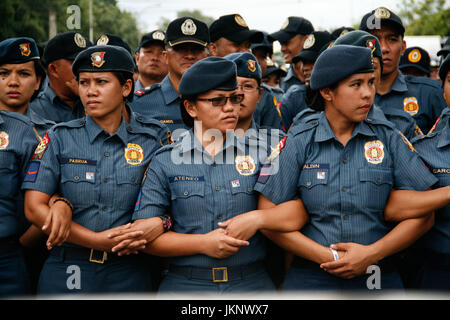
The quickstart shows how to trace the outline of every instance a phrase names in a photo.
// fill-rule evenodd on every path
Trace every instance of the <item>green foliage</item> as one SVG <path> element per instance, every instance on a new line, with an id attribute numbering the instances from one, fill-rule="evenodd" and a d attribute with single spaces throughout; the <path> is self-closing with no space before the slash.
<path id="1" fill-rule="evenodd" d="M 448 7 L 448 0 L 402 0 L 398 14 L 401 18 L 406 28 L 406 35 L 433 35 L 448 36 L 450 33 L 450 10 Z"/>

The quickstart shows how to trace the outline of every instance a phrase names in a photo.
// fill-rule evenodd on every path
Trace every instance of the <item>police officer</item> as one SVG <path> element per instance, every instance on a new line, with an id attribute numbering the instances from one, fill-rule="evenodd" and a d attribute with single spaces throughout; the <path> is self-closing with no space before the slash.
<path id="1" fill-rule="evenodd" d="M 138 256 L 127 256 L 163 231 L 163 224 L 160 218 L 144 221 L 137 221 L 130 225 L 133 210 L 139 191 L 140 183 L 152 155 L 167 139 L 167 129 L 158 121 L 131 112 L 125 103 L 133 97 L 133 73 L 134 63 L 130 54 L 123 48 L 111 45 L 89 47 L 81 52 L 74 61 L 72 69 L 79 84 L 80 97 L 87 112 L 86 117 L 54 126 L 46 135 L 44 141 L 37 147 L 30 163 L 22 188 L 26 190 L 25 199 L 26 214 L 30 221 L 38 227 L 47 226 L 47 233 L 55 228 L 59 229 L 57 237 L 49 243 L 50 254 L 40 275 L 38 293 L 144 292 L 151 289 L 147 267 Z M 49 201 L 53 204 L 61 204 L 66 210 L 50 210 Z M 125 121 L 124 108 L 129 115 L 129 122 Z M 60 196 L 49 199 L 57 190 Z M 71 274 L 76 280 L 71 282 L 67 279 Z"/>
<path id="2" fill-rule="evenodd" d="M 285 93 L 291 85 L 296 84 L 304 85 L 304 79 L 301 70 L 294 69 L 294 65 L 292 63 L 292 59 L 301 52 L 303 45 L 307 38 L 314 30 L 314 28 L 310 21 L 302 17 L 289 16 L 283 25 L 280 30 L 274 33 L 270 34 L 270 36 L 279 41 L 281 45 L 281 50 L 284 55 L 285 63 L 287 64 L 291 64 L 286 77 L 282 81 L 281 88 Z"/>
<path id="3" fill-rule="evenodd" d="M 137 91 L 146 88 L 155 83 L 160 83 L 168 73 L 168 67 L 164 59 L 163 53 L 165 49 L 164 45 L 165 33 L 160 30 L 155 30 L 142 36 L 141 40 L 135 54 L 135 59 L 139 72 L 139 77 L 135 85 L 135 90 Z"/>
<path id="4" fill-rule="evenodd" d="M 431 70 L 430 61 L 430 57 L 427 51 L 420 47 L 408 47 L 405 51 L 400 59 L 399 66 L 399 70 L 405 75 L 409 75 L 423 77 L 429 77 Z"/>
<path id="5" fill-rule="evenodd" d="M 379 40 L 381 45 L 383 57 L 383 71 L 380 84 L 377 90 L 377 94 L 375 98 L 375 104 L 381 107 L 390 106 L 403 110 L 413 117 L 423 133 L 427 133 L 433 125 L 444 107 L 445 107 L 445 102 L 442 97 L 442 89 L 436 81 L 424 77 L 404 76 L 399 70 L 398 66 L 400 58 L 406 47 L 404 36 L 405 29 L 400 18 L 390 10 L 384 7 L 380 7 L 363 16 L 359 28 L 376 36 Z"/>
<path id="6" fill-rule="evenodd" d="M 359 30 L 354 30 L 343 35 L 334 42 L 334 45 L 339 45 L 343 44 L 348 45 L 352 45 L 364 47 L 368 47 L 372 50 L 373 58 L 375 81 L 375 88 L 377 89 L 380 83 L 383 67 L 383 57 L 380 43 L 378 38 L 365 31 Z M 414 138 L 415 136 L 423 134 L 413 118 L 403 111 L 388 105 L 384 106 L 383 109 L 374 104 L 369 114 L 374 117 L 379 116 L 390 121 L 410 140 Z"/>
<path id="7" fill-rule="evenodd" d="M 122 47 L 125 49 L 132 55 L 132 52 L 130 47 L 128 43 L 121 37 L 117 35 L 109 33 L 104 33 L 97 39 L 96 44 L 97 45 L 113 45 Z"/>
<path id="8" fill-rule="evenodd" d="M 46 69 L 48 78 L 48 84 L 38 96 L 30 105 L 30 109 L 42 117 L 57 123 L 76 119 L 84 116 L 84 109 L 78 97 L 78 88 L 71 69 L 72 63 L 78 53 L 91 45 L 90 41 L 77 32 L 68 32 L 60 34 L 49 40 L 44 50 L 42 61 Z"/>
<path id="9" fill-rule="evenodd" d="M 447 196 L 447 205 L 435 212 L 435 223 L 432 229 L 423 238 L 419 240 L 418 246 L 421 251 L 418 259 L 421 266 L 421 278 L 419 281 L 419 288 L 428 290 L 439 291 L 443 290 L 448 292 L 450 288 L 450 201 Z M 448 107 L 443 110 L 441 117 L 442 128 L 425 136 L 418 137 L 413 142 L 415 148 L 429 168 L 439 181 L 435 187 L 445 187 L 450 188 L 450 171 L 448 167 L 450 156 L 450 107 Z M 450 56 L 447 56 L 440 68 L 439 74 L 444 90 L 444 96 L 448 106 L 450 105 Z"/>
<path id="10" fill-rule="evenodd" d="M 292 85 L 284 95 L 282 99 L 280 111 L 281 111 L 283 128 L 285 131 L 289 130 L 293 120 L 298 113 L 308 107 L 306 101 L 306 87 L 309 87 L 309 82 L 314 64 L 322 49 L 325 49 L 327 44 L 333 39 L 330 33 L 326 31 L 315 31 L 310 34 L 304 43 L 302 51 L 292 59 L 292 63 L 301 65 L 300 70 L 302 70 L 304 81 L 305 79 L 305 85 Z"/>
<path id="11" fill-rule="evenodd" d="M 179 107 L 180 99 L 178 86 L 181 78 L 185 71 L 194 63 L 208 56 L 207 47 L 209 40 L 209 32 L 206 24 L 194 18 L 188 17 L 183 17 L 174 20 L 169 24 L 166 33 L 166 50 L 164 54 L 168 67 L 168 74 L 161 83 L 155 84 L 148 89 L 141 90 L 136 92 L 134 101 L 131 104 L 131 109 L 143 115 L 152 117 L 167 125 L 172 132 L 175 140 L 180 133 L 185 131 L 186 127 L 182 120 Z"/>
<path id="12" fill-rule="evenodd" d="M 325 50 L 316 61 L 311 78 L 311 88 L 319 95 L 312 107 L 323 111 L 317 121 L 308 122 L 305 126 L 293 126 L 287 138 L 272 155 L 272 162 L 278 161 L 278 173 L 272 174 L 272 166 L 262 170 L 255 189 L 263 195 L 260 205 L 273 206 L 301 196 L 310 220 L 302 229 L 302 233 L 272 234 L 262 231 L 296 255 L 284 283 L 284 290 L 316 289 L 366 289 L 366 268 L 372 264 L 378 264 L 382 273 L 381 288 L 402 288 L 401 280 L 393 264 L 388 257 L 404 247 L 411 244 L 433 224 L 429 215 L 414 222 L 402 221 L 391 232 L 391 227 L 384 219 L 385 206 L 392 188 L 416 188 L 424 191 L 436 182 L 415 153 L 410 148 L 409 142 L 389 122 L 367 117 L 375 92 L 371 49 L 354 46 L 338 45 Z"/>
<path id="13" fill-rule="evenodd" d="M 242 213 L 256 209 L 257 195 L 252 191 L 261 163 L 246 139 L 239 139 L 231 132 L 237 124 L 240 106 L 244 96 L 237 91 L 236 66 L 232 61 L 219 57 L 209 57 L 196 63 L 183 75 L 180 85 L 182 97 L 183 118 L 191 128 L 178 142 L 157 152 L 150 165 L 148 176 L 153 178 L 146 179 L 143 185 L 140 206 L 135 212 L 134 218 L 147 218 L 157 216 L 162 212 L 168 211 L 176 222 L 173 227 L 173 231 L 165 233 L 152 242 L 146 250 L 153 254 L 171 257 L 169 271 L 163 280 L 159 289 L 159 293 L 168 293 L 192 291 L 207 291 L 216 293 L 249 291 L 253 292 L 273 290 L 274 286 L 264 268 L 265 247 L 262 236 L 254 230 L 249 235 L 250 241 L 236 239 L 227 235 L 223 229 L 216 227 L 218 223 Z M 289 212 L 289 218 L 283 216 L 267 222 L 272 226 L 297 224 L 296 213 Z M 212 144 L 208 133 L 214 131 L 215 140 Z"/>
<path id="14" fill-rule="evenodd" d="M 216 56 L 223 57 L 231 53 L 249 51 L 252 43 L 258 43 L 263 41 L 263 33 L 256 30 L 250 30 L 246 22 L 240 14 L 230 14 L 222 16 L 211 24 L 209 29 L 210 39 L 209 50 L 211 55 Z"/>
<path id="15" fill-rule="evenodd" d="M 263 75 L 262 82 L 273 88 L 280 89 L 281 92 L 283 92 L 280 87 L 281 79 L 287 75 L 287 72 L 281 68 L 277 66 L 277 64 L 271 61 L 267 65 L 267 69 L 265 73 Z"/>

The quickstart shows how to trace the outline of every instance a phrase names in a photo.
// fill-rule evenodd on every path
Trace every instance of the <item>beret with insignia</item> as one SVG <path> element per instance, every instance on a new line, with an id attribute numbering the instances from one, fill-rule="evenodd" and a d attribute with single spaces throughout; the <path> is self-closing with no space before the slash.
<path id="1" fill-rule="evenodd" d="M 406 49 L 404 53 L 400 59 L 399 66 L 400 70 L 411 67 L 417 69 L 421 72 L 428 74 L 431 72 L 430 61 L 430 57 L 428 52 L 422 48 L 418 47 L 411 47 Z"/>
<path id="2" fill-rule="evenodd" d="M 53 61 L 61 59 L 74 60 L 78 53 L 79 53 L 88 47 L 92 46 L 91 42 L 80 34 L 76 32 L 67 32 L 65 33 L 57 34 L 56 36 L 49 40 L 45 48 L 44 49 L 42 59 L 45 65 L 47 65 Z"/>
<path id="3" fill-rule="evenodd" d="M 110 72 L 121 71 L 133 74 L 134 68 L 134 62 L 130 53 L 122 47 L 111 45 L 98 45 L 96 46 L 92 46 L 79 53 L 72 65 L 72 72 L 77 78 L 80 72 Z"/>
<path id="4" fill-rule="evenodd" d="M 32 60 L 40 60 L 38 48 L 35 42 L 32 38 L 24 37 L 19 37 L 17 38 L 11 38 L 4 40 L 0 42 L 0 65 L 5 64 L 16 64 L 25 63 Z"/>
<path id="5" fill-rule="evenodd" d="M 250 30 L 247 24 L 241 15 L 237 14 L 232 14 L 228 15 L 225 15 L 214 21 L 211 25 L 209 29 L 211 42 L 214 42 L 223 37 L 231 41 L 236 42 L 250 41 L 252 43 L 258 43 L 263 41 L 264 37 L 263 33 L 259 31 L 255 30 Z"/>
<path id="6" fill-rule="evenodd" d="M 206 47 L 209 42 L 209 33 L 208 26 L 203 22 L 191 17 L 182 17 L 171 21 L 167 28 L 166 33 L 165 43 L 172 47 L 179 44 L 188 43 L 192 43 L 200 45 Z"/>
<path id="7" fill-rule="evenodd" d="M 398 31 L 400 35 L 404 36 L 405 30 L 402 21 L 399 16 L 398 16 L 390 10 L 384 7 L 379 7 L 364 15 L 360 23 L 359 30 L 361 30 L 369 32 L 373 30 L 381 27 L 384 25 L 389 25 L 394 27 Z"/>
<path id="8" fill-rule="evenodd" d="M 280 42 L 286 42 L 298 34 L 305 35 L 312 33 L 314 30 L 312 23 L 308 20 L 302 17 L 289 16 L 279 31 L 278 31 L 269 35 Z"/>
<path id="9" fill-rule="evenodd" d="M 313 90 L 317 90 L 331 86 L 353 74 L 373 72 L 372 55 L 370 49 L 361 47 L 346 45 L 334 45 L 320 54 L 316 61 L 311 75 L 310 84 L 310 88 Z"/>
<path id="10" fill-rule="evenodd" d="M 262 72 L 259 64 L 255 56 L 248 52 L 241 52 L 237 53 L 233 53 L 223 57 L 228 60 L 232 61 L 236 64 L 237 68 L 237 76 L 248 78 L 253 78 L 257 80 L 261 80 L 262 76 Z"/>

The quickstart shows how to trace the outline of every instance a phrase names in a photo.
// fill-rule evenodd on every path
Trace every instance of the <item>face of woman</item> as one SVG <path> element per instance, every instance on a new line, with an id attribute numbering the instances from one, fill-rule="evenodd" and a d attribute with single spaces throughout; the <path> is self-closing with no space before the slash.
<path id="1" fill-rule="evenodd" d="M 256 79 L 250 78 L 241 77 L 237 76 L 238 86 L 238 93 L 244 94 L 244 100 L 240 103 L 239 120 L 245 120 L 252 116 L 256 108 L 256 107 L 260 100 L 262 92 L 260 88 Z"/>
<path id="2" fill-rule="evenodd" d="M 230 102 L 230 97 L 236 95 L 237 91 L 210 90 L 210 91 L 201 94 L 197 97 L 197 101 L 195 103 L 187 102 L 187 106 L 185 105 L 187 111 L 194 121 L 200 121 L 203 132 L 204 132 L 210 129 L 216 129 L 225 134 L 227 130 L 234 130 L 238 121 L 240 108 L 240 102 L 234 103 Z M 222 106 L 214 106 L 212 102 L 205 99 L 220 98 L 218 97 L 226 98 L 226 103 Z"/>
<path id="3" fill-rule="evenodd" d="M 363 121 L 369 112 L 375 95 L 375 78 L 374 73 L 361 73 L 357 74 L 354 74 L 341 81 L 335 89 L 322 89 L 321 92 L 326 102 L 325 112 L 329 115 L 332 114 L 332 116 L 335 120 L 339 118 L 345 121 L 355 123 Z"/>
<path id="4" fill-rule="evenodd" d="M 448 107 L 450 107 L 450 72 L 447 72 L 447 74 L 445 78 L 444 79 L 443 86 L 444 84 L 444 93 L 443 95 Z"/>
<path id="5" fill-rule="evenodd" d="M 122 108 L 124 101 L 122 100 L 130 94 L 132 87 L 131 79 L 129 80 L 122 86 L 116 76 L 110 72 L 81 72 L 79 76 L 79 88 L 80 98 L 84 106 L 86 111 L 91 117 L 99 119 L 118 114 L 121 117 Z"/>

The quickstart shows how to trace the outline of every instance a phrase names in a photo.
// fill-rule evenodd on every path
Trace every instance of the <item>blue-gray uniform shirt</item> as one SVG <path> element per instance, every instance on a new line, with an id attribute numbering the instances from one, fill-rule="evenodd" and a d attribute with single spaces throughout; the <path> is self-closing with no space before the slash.
<path id="1" fill-rule="evenodd" d="M 140 202 L 137 207 L 132 219 L 142 219 L 159 216 L 165 213 L 170 213 L 174 221 L 173 231 L 184 234 L 205 234 L 218 228 L 217 223 L 231 218 L 239 214 L 256 209 L 258 197 L 253 188 L 259 173 L 260 165 L 256 155 L 252 155 L 249 145 L 232 135 L 228 136 L 222 150 L 213 158 L 205 151 L 198 140 L 193 137 L 193 131 L 189 131 L 173 144 L 160 149 L 155 155 L 149 167 L 149 171 L 142 188 Z M 195 255 L 170 258 L 172 264 L 180 266 L 211 267 L 244 265 L 261 260 L 265 257 L 264 237 L 258 232 L 249 240 L 250 246 L 240 248 L 236 254 L 224 259 L 213 258 L 205 255 Z"/>
<path id="2" fill-rule="evenodd" d="M 51 89 L 50 85 L 47 85 L 44 90 L 40 92 L 36 98 L 30 102 L 29 108 L 41 117 L 45 119 L 53 121 L 56 123 L 65 122 L 81 118 L 85 116 L 85 110 L 81 102 L 81 100 L 77 99 L 74 104 L 73 108 L 68 105 Z"/>
<path id="3" fill-rule="evenodd" d="M 39 142 L 33 129 L 33 125 L 30 120 L 23 115 L 14 112 L 0 111 L 0 239 L 17 234 L 19 231 L 19 222 L 17 214 L 17 198 L 20 193 L 20 187 L 28 168 L 27 164 Z"/>
<path id="4" fill-rule="evenodd" d="M 28 107 L 24 115 L 28 117 L 30 119 L 34 126 L 39 136 L 41 139 L 44 135 L 52 126 L 56 124 L 54 121 L 49 120 L 45 119 L 29 108 Z"/>
<path id="5" fill-rule="evenodd" d="M 294 70 L 293 71 L 293 66 L 291 65 L 287 72 L 287 75 L 281 79 L 280 86 L 281 89 L 285 92 L 287 92 L 289 88 L 293 85 L 300 85 L 304 86 L 305 85 L 297 76 Z"/>
<path id="6" fill-rule="evenodd" d="M 309 107 L 306 102 L 306 86 L 302 85 L 292 85 L 286 92 L 283 96 L 281 103 L 280 111 L 281 111 L 283 129 L 286 133 L 292 124 L 295 117 L 299 112 Z"/>
<path id="7" fill-rule="evenodd" d="M 413 140 L 414 147 L 435 176 L 439 180 L 435 187 L 441 187 L 450 186 L 450 108 L 446 108 L 441 115 L 441 121 L 445 121 L 441 130 L 433 132 L 425 136 L 420 136 Z M 450 204 L 435 211 L 435 222 L 433 227 L 423 238 L 419 240 L 421 244 L 427 248 L 440 253 L 450 254 Z"/>
<path id="8" fill-rule="evenodd" d="M 145 89 L 140 91 L 136 91 L 133 102 L 130 105 L 131 109 L 147 117 L 155 118 L 165 124 L 175 136 L 177 134 L 173 131 L 177 129 L 188 129 L 182 120 L 180 109 L 180 102 L 181 100 L 170 81 L 168 74 L 161 83 L 151 85 L 149 89 Z"/>
<path id="9" fill-rule="evenodd" d="M 406 76 L 399 71 L 398 75 L 389 92 L 383 95 L 376 94 L 374 104 L 378 105 L 384 110 L 385 107 L 395 108 L 403 110 L 412 116 L 424 134 L 428 133 L 445 106 L 446 103 L 442 96 L 443 92 L 438 81 L 423 77 Z"/>
<path id="10" fill-rule="evenodd" d="M 277 204 L 297 198 L 301 198 L 309 214 L 310 222 L 301 230 L 306 236 L 324 246 L 340 242 L 353 242 L 366 245 L 373 243 L 389 232 L 391 227 L 384 219 L 384 208 L 392 188 L 405 189 L 426 190 L 436 182 L 436 178 L 429 172 L 408 141 L 390 122 L 369 118 L 356 125 L 351 138 L 345 147 L 338 141 L 331 129 L 324 113 L 320 113 L 320 117 L 315 121 L 309 121 L 307 126 L 293 126 L 286 139 L 271 155 L 272 165 L 263 167 L 255 189 Z"/>
<path id="11" fill-rule="evenodd" d="M 263 89 L 263 93 L 261 99 L 256 108 L 253 114 L 253 118 L 256 123 L 260 126 L 268 127 L 277 129 L 281 129 L 281 115 L 278 108 L 278 101 L 271 88 L 264 84 L 260 84 Z"/>
<path id="12" fill-rule="evenodd" d="M 48 131 L 47 140 L 43 147 L 38 147 L 29 165 L 28 173 L 21 188 L 35 190 L 51 195 L 58 192 L 74 205 L 73 221 L 97 233 L 130 222 L 142 179 L 147 166 L 155 151 L 167 141 L 167 128 L 158 121 L 151 119 L 147 119 L 131 112 L 129 124 L 123 120 L 117 131 L 112 135 L 106 132 L 88 115 L 84 118 L 58 124 Z"/>

